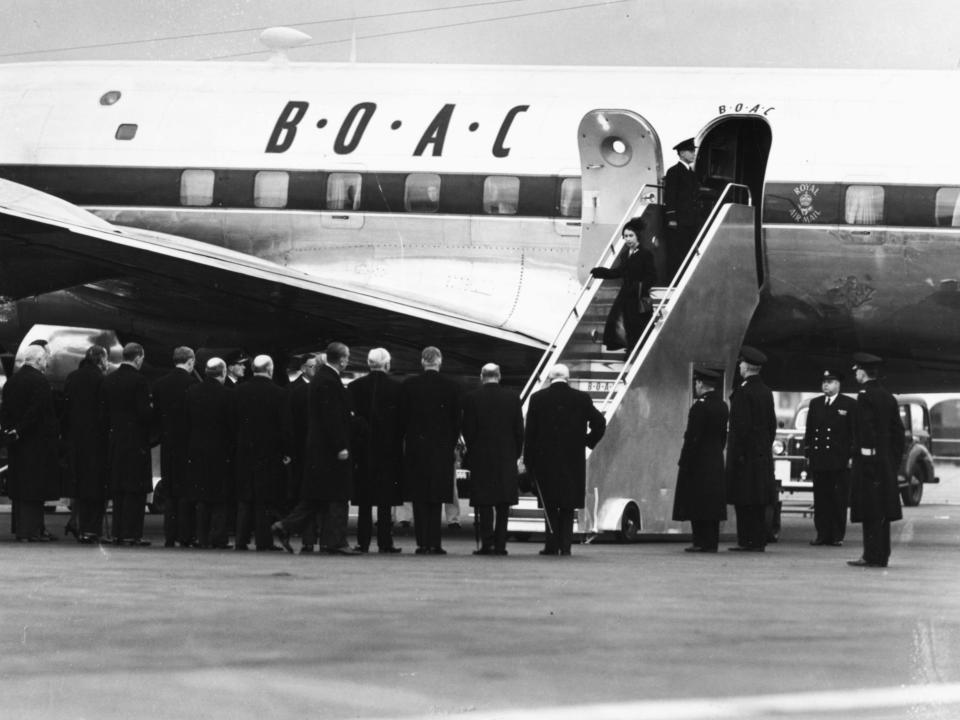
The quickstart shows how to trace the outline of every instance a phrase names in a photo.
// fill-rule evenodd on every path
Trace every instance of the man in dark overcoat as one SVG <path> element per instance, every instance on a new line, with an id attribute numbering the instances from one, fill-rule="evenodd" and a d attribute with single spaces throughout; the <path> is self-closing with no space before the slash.
<path id="1" fill-rule="evenodd" d="M 522 453 L 524 430 L 521 404 L 517 394 L 499 385 L 501 375 L 499 366 L 489 363 L 481 369 L 481 387 L 464 396 L 463 407 L 462 432 L 466 447 L 464 465 L 470 472 L 471 487 L 470 502 L 478 516 L 481 547 L 473 554 L 484 555 L 507 555 L 506 545 L 509 508 L 517 503 L 519 498 L 517 463 Z"/>
<path id="2" fill-rule="evenodd" d="M 401 487 L 403 449 L 398 420 L 400 385 L 389 377 L 391 357 L 385 348 L 375 348 L 369 351 L 367 361 L 370 372 L 365 376 L 354 381 L 347 387 L 359 422 L 353 454 L 355 475 L 353 503 L 358 506 L 357 533 L 358 550 L 367 553 L 371 540 L 373 527 L 372 510 L 376 506 L 377 545 L 379 553 L 397 553 L 402 550 L 393 544 L 391 507 L 402 504 Z"/>
<path id="3" fill-rule="evenodd" d="M 604 435 L 606 428 L 605 418 L 595 407 L 590 396 L 586 393 L 569 387 L 569 370 L 566 365 L 556 364 L 548 373 L 548 387 L 540 390 L 531 397 L 527 415 L 523 454 L 525 469 L 531 475 L 547 518 L 546 546 L 539 553 L 543 555 L 570 555 L 575 511 L 584 507 L 586 480 L 586 448 L 594 448 Z"/>
<path id="4" fill-rule="evenodd" d="M 94 344 L 87 351 L 78 368 L 67 376 L 64 388 L 64 406 L 61 425 L 67 456 L 67 466 L 72 487 L 74 530 L 80 543 L 95 543 L 102 534 L 103 518 L 107 494 L 107 428 L 101 388 L 108 365 L 108 354 L 106 348 Z"/>
<path id="5" fill-rule="evenodd" d="M 744 346 L 740 352 L 739 371 L 743 381 L 734 390 L 730 398 L 730 408 L 726 476 L 727 503 L 735 505 L 737 528 L 737 545 L 728 549 L 733 551 L 764 552 L 767 541 L 767 531 L 765 521 L 766 508 L 777 500 L 772 450 L 777 424 L 773 395 L 759 375 L 760 369 L 767 358 L 762 352 L 750 346 Z"/>
<path id="6" fill-rule="evenodd" d="M 273 544 L 271 535 L 270 512 L 284 499 L 286 466 L 290 461 L 290 448 L 291 442 L 288 406 L 285 390 L 273 381 L 274 362 L 268 355 L 257 355 L 253 361 L 253 374 L 249 381 L 237 384 L 233 391 L 236 408 L 237 437 L 235 466 L 237 510 L 236 549 L 245 550 L 253 533 L 257 551 L 280 550 Z"/>
<path id="7" fill-rule="evenodd" d="M 24 349 L 22 365 L 5 384 L 0 409 L 0 422 L 8 447 L 8 472 L 7 493 L 13 503 L 12 523 L 18 542 L 42 542 L 53 538 L 44 530 L 44 501 L 60 498 L 62 492 L 59 459 L 59 428 L 50 384 L 45 375 L 49 355 L 44 347 L 32 345 Z"/>
<path id="8" fill-rule="evenodd" d="M 679 521 L 690 521 L 692 530 L 692 546 L 685 548 L 686 552 L 716 552 L 718 548 L 720 522 L 727 518 L 724 482 L 724 449 L 727 435 L 728 409 L 717 388 L 722 376 L 716 371 L 704 369 L 696 371 L 694 378 L 694 391 L 697 399 L 690 408 L 680 456 L 672 519 Z"/>
<path id="9" fill-rule="evenodd" d="M 861 387 L 857 397 L 854 422 L 855 442 L 851 500 L 851 521 L 863 523 L 863 555 L 857 560 L 847 561 L 851 565 L 861 567 L 887 567 L 891 551 L 890 542 L 890 521 L 902 519 L 898 481 L 898 472 L 905 445 L 905 432 L 896 398 L 878 383 L 877 376 L 882 359 L 868 353 L 858 353 L 853 356 L 856 379 Z"/>
<path id="10" fill-rule="evenodd" d="M 194 373 L 195 353 L 190 347 L 176 347 L 173 353 L 174 369 L 155 382 L 152 389 L 155 424 L 159 431 L 160 444 L 161 475 L 165 492 L 164 517 L 164 547 L 173 547 L 177 541 L 183 547 L 191 547 L 197 544 L 195 523 L 196 499 L 189 491 L 187 472 L 188 461 L 187 457 L 188 433 L 186 422 L 186 391 L 200 382 Z"/>
<path id="11" fill-rule="evenodd" d="M 297 377 L 291 381 L 287 391 L 290 408 L 291 429 L 293 443 L 291 447 L 291 462 L 288 468 L 285 502 L 285 514 L 292 510 L 300 500 L 300 491 L 303 478 L 305 453 L 309 423 L 308 406 L 310 383 L 315 376 L 320 363 L 317 357 L 312 354 L 305 354 L 298 357 Z M 312 552 L 316 543 L 317 524 L 314 518 L 305 524 L 301 534 L 303 545 L 301 553 Z"/>
<path id="12" fill-rule="evenodd" d="M 804 452 L 813 481 L 815 539 L 809 543 L 815 546 L 841 546 L 845 535 L 854 439 L 853 423 L 857 401 L 839 393 L 842 375 L 828 368 L 821 376 L 821 387 L 824 394 L 812 399 L 809 404 L 804 437 Z"/>
<path id="13" fill-rule="evenodd" d="M 404 445 L 404 466 L 403 471 L 404 499 L 412 501 L 413 505 L 417 554 L 446 554 L 441 545 L 441 515 L 443 503 L 453 502 L 455 475 L 455 451 L 460 433 L 460 416 L 461 412 L 460 389 L 456 382 L 441 375 L 442 355 L 438 348 L 430 345 L 421 352 L 422 373 L 407 379 L 401 386 L 399 416 Z"/>
<path id="14" fill-rule="evenodd" d="M 204 380 L 189 387 L 186 391 L 188 483 L 187 494 L 196 499 L 196 536 L 201 547 L 228 549 L 228 512 L 235 500 L 234 463 L 237 436 L 236 425 L 235 395 L 224 385 L 226 378 L 226 364 L 221 358 L 215 357 L 208 360 L 204 369 Z"/>
<path id="15" fill-rule="evenodd" d="M 139 546 L 150 545 L 149 541 L 143 539 L 144 515 L 146 496 L 153 490 L 150 434 L 153 415 L 149 383 L 140 371 L 145 358 L 143 347 L 137 343 L 128 343 L 122 350 L 122 361 L 117 370 L 105 377 L 101 385 L 104 404 L 108 422 L 108 472 L 113 502 L 113 535 L 115 543 Z"/>
<path id="16" fill-rule="evenodd" d="M 329 554 L 353 555 L 357 553 L 347 543 L 347 525 L 349 502 L 352 492 L 352 464 L 351 445 L 353 425 L 353 415 L 350 397 L 341 379 L 341 374 L 349 364 L 349 348 L 342 343 L 332 342 L 325 350 L 326 361 L 310 382 L 308 404 L 308 426 L 304 457 L 304 471 L 300 491 L 300 501 L 293 511 L 270 528 L 273 534 L 288 552 L 293 552 L 289 542 L 290 535 L 305 528 L 307 524 L 319 516 L 320 535 L 318 549 Z"/>
<path id="17" fill-rule="evenodd" d="M 695 240 L 701 224 L 699 201 L 699 183 L 695 171 L 696 148 L 694 138 L 688 138 L 673 147 L 679 157 L 679 161 L 667 170 L 664 177 L 663 197 L 667 227 L 667 273 L 666 282 L 671 283 L 674 276 L 679 269 Z"/>

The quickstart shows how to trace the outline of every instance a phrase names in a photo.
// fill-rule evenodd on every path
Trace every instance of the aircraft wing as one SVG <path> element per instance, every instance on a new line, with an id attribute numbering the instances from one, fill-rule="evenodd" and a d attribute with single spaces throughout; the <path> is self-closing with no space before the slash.
<path id="1" fill-rule="evenodd" d="M 95 326 L 116 328 L 122 339 L 163 341 L 167 349 L 180 343 L 211 347 L 239 346 L 266 352 L 287 348 L 319 347 L 332 339 L 363 347 L 383 345 L 395 355 L 394 367 L 406 371 L 419 370 L 419 351 L 427 344 L 437 345 L 445 354 L 445 368 L 475 376 L 483 362 L 500 362 L 505 374 L 524 378 L 542 353 L 544 344 L 539 340 L 412 303 L 334 284 L 239 252 L 176 236 L 114 226 L 69 203 L 28 187 L 0 180 L 0 299 L 8 305 L 26 298 L 57 297 L 65 319 L 43 318 L 49 324 L 92 324 L 85 312 L 112 320 L 112 324 Z M 32 311 L 18 302 L 22 316 Z"/>

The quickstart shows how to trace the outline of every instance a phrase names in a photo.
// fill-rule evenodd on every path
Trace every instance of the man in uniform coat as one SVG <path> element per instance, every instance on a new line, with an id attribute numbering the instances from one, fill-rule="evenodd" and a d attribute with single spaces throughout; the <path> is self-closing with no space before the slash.
<path id="1" fill-rule="evenodd" d="M 455 475 L 455 449 L 460 433 L 460 389 L 454 381 L 441 375 L 442 354 L 438 348 L 430 346 L 423 350 L 421 356 L 422 374 L 408 378 L 401 386 L 399 414 L 401 432 L 404 443 L 404 466 L 403 470 L 404 498 L 413 502 L 415 534 L 417 545 L 416 554 L 446 554 L 441 545 L 441 515 L 443 503 L 453 502 Z"/>
<path id="2" fill-rule="evenodd" d="M 680 160 L 665 173 L 663 195 L 667 228 L 667 282 L 671 282 L 693 244 L 700 227 L 701 221 L 698 200 L 699 182 L 695 173 L 695 165 L 696 149 L 694 139 L 689 138 L 672 147 L 678 154 Z"/>
<path id="3" fill-rule="evenodd" d="M 153 415 L 148 381 L 140 372 L 145 356 L 143 347 L 137 343 L 129 343 L 123 347 L 121 364 L 116 371 L 105 377 L 101 387 L 108 423 L 108 472 L 113 502 L 113 535 L 115 543 L 139 546 L 150 545 L 149 541 L 143 539 L 144 513 L 146 497 L 152 490 L 152 468 L 150 433 Z"/>
<path id="4" fill-rule="evenodd" d="M 368 354 L 369 374 L 352 382 L 348 388 L 359 424 L 354 451 L 355 480 L 353 501 L 358 507 L 357 534 L 358 551 L 368 552 L 373 527 L 372 508 L 377 508 L 377 544 L 379 553 L 398 553 L 402 550 L 393 543 L 391 513 L 392 507 L 402 504 L 401 487 L 403 449 L 398 420 L 400 385 L 389 377 L 391 357 L 385 348 L 373 348 Z"/>
<path id="5" fill-rule="evenodd" d="M 347 526 L 349 503 L 352 492 L 352 472 L 351 439 L 353 420 L 351 401 L 340 375 L 349 364 L 349 348 L 341 342 L 333 342 L 325 348 L 326 361 L 310 382 L 308 403 L 309 421 L 304 457 L 304 472 L 300 492 L 300 501 L 291 513 L 271 527 L 273 534 L 289 552 L 293 552 L 288 537 L 319 515 L 320 532 L 319 551 L 331 554 L 351 555 L 356 553 L 347 543 Z"/>
<path id="6" fill-rule="evenodd" d="M 809 543 L 815 546 L 841 546 L 845 535 L 847 510 L 850 487 L 850 469 L 852 461 L 853 425 L 856 403 L 853 399 L 839 393 L 842 377 L 834 371 L 825 370 L 822 375 L 822 389 L 824 394 L 812 399 L 809 404 L 804 439 L 804 451 L 813 480 L 815 539 Z"/>
<path id="7" fill-rule="evenodd" d="M 243 381 L 246 374 L 246 364 L 250 358 L 243 352 L 239 350 L 235 350 L 226 355 L 225 359 L 227 366 L 227 378 L 225 382 L 225 387 L 230 388 L 235 388 Z"/>
<path id="8" fill-rule="evenodd" d="M 165 492 L 164 517 L 164 547 L 173 547 L 177 541 L 183 547 L 191 547 L 197 544 L 195 523 L 196 499 L 188 490 L 187 465 L 188 432 L 186 422 L 186 393 L 188 388 L 200 382 L 194 373 L 195 353 L 190 347 L 180 346 L 173 351 L 174 369 L 154 383 L 152 391 L 155 423 L 159 430 L 160 444 L 161 474 Z"/>
<path id="9" fill-rule="evenodd" d="M 33 345 L 24 350 L 22 367 L 16 371 L 3 388 L 3 401 L 0 407 L 0 421 L 8 446 L 8 477 L 7 494 L 13 502 L 13 525 L 18 542 L 41 542 L 53 539 L 44 531 L 44 500 L 60 498 L 62 489 L 59 461 L 59 429 L 50 384 L 45 375 L 49 355 L 44 347 Z"/>
<path id="10" fill-rule="evenodd" d="M 777 424 L 772 392 L 758 375 L 766 357 L 762 352 L 749 346 L 744 346 L 740 353 L 739 371 L 743 380 L 731 394 L 726 472 L 727 502 L 735 506 L 737 526 L 737 545 L 728 549 L 733 551 L 764 552 L 767 540 L 765 517 L 766 507 L 777 501 L 772 450 Z"/>
<path id="11" fill-rule="evenodd" d="M 64 388 L 64 407 L 61 424 L 67 455 L 67 465 L 72 485 L 74 529 L 79 543 L 95 543 L 102 534 L 103 517 L 107 494 L 107 431 L 101 388 L 108 365 L 108 352 L 103 346 L 93 345 L 87 351 L 78 368 L 67 376 Z"/>
<path id="12" fill-rule="evenodd" d="M 237 510 L 236 549 L 245 551 L 253 533 L 257 551 L 281 550 L 273 544 L 271 535 L 270 512 L 284 498 L 286 465 L 290 462 L 290 427 L 286 392 L 273 381 L 274 362 L 268 355 L 257 355 L 253 362 L 253 375 L 248 381 L 236 385 L 233 391 L 236 408 L 237 437 L 235 466 Z"/>
<path id="13" fill-rule="evenodd" d="M 605 432 L 607 425 L 602 414 L 595 408 L 589 394 L 568 387 L 569 369 L 564 364 L 557 364 L 549 371 L 547 379 L 549 386 L 532 394 L 528 409 L 523 452 L 524 464 L 536 487 L 547 517 L 547 531 L 544 549 L 539 552 L 543 555 L 570 555 L 575 510 L 584 507 L 586 480 L 585 448 L 595 448 Z"/>
<path id="14" fill-rule="evenodd" d="M 215 357 L 208 360 L 204 369 L 204 380 L 189 387 L 186 392 L 187 458 L 188 495 L 196 499 L 196 536 L 201 547 L 228 549 L 228 510 L 234 502 L 235 487 L 233 463 L 236 451 L 236 420 L 235 395 L 224 386 L 226 375 L 226 364 L 221 358 Z"/>
<path id="15" fill-rule="evenodd" d="M 474 554 L 483 555 L 506 555 L 507 524 L 510 506 L 518 503 L 518 481 L 517 462 L 522 453 L 524 430 L 521 404 L 517 394 L 500 386 L 500 368 L 491 362 L 481 369 L 481 387 L 465 396 L 463 403 L 462 431 L 466 447 L 464 466 L 470 471 L 471 487 L 470 503 L 478 514 L 481 546 Z"/>
<path id="16" fill-rule="evenodd" d="M 898 470 L 905 443 L 905 433 L 896 399 L 877 382 L 878 367 L 883 362 L 879 357 L 865 353 L 858 353 L 853 356 L 856 379 L 861 386 L 856 402 L 854 425 L 855 441 L 851 502 L 851 520 L 863 524 L 863 555 L 857 560 L 847 561 L 850 565 L 860 567 L 887 567 L 890 554 L 890 521 L 902 519 L 898 482 Z"/>
<path id="17" fill-rule="evenodd" d="M 716 552 L 718 548 L 720 521 L 727 519 L 724 483 L 724 450 L 727 434 L 728 410 L 717 389 L 721 374 L 704 368 L 695 373 L 694 388 L 696 399 L 689 411 L 680 457 L 672 519 L 679 521 L 690 520 L 692 529 L 692 546 L 685 548 L 686 552 Z"/>

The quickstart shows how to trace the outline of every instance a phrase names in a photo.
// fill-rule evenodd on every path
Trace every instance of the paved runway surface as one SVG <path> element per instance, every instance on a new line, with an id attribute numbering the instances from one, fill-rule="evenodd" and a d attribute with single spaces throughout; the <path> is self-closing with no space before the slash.
<path id="1" fill-rule="evenodd" d="M 844 548 L 811 548 L 812 521 L 787 517 L 781 542 L 764 554 L 689 555 L 677 541 L 575 546 L 573 558 L 540 558 L 537 543 L 511 543 L 509 558 L 473 557 L 472 529 L 445 537 L 448 557 L 412 556 L 412 537 L 402 536 L 403 555 L 340 557 L 161 549 L 156 518 L 150 518 L 154 547 L 139 549 L 0 541 L 0 613 L 0 718 L 58 718 L 363 718 L 460 716 L 481 718 L 869 718 L 954 719 L 960 711 L 960 470 L 939 467 L 943 485 L 928 488 L 924 503 L 895 525 L 892 564 L 887 570 L 849 568 L 844 562 L 860 554 L 859 526 L 853 526 Z M 48 524 L 58 529 L 65 518 L 56 515 Z"/>

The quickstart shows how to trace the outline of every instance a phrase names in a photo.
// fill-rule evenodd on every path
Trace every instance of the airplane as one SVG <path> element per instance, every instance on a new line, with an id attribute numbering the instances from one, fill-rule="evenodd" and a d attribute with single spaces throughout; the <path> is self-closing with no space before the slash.
<path id="1" fill-rule="evenodd" d="M 401 372 L 415 371 L 420 348 L 433 343 L 445 351 L 445 370 L 472 378 L 484 362 L 499 361 L 508 382 L 523 383 L 563 321 L 630 197 L 643 188 L 655 218 L 670 146 L 693 134 L 699 147 L 696 168 L 705 197 L 714 199 L 728 182 L 744 184 L 759 211 L 753 277 L 759 299 L 743 341 L 762 348 L 771 358 L 763 373 L 773 388 L 802 391 L 814 385 L 820 368 L 848 365 L 850 353 L 864 349 L 886 357 L 885 379 L 892 390 L 933 391 L 955 387 L 960 379 L 960 151 L 951 142 L 960 78 L 954 71 L 778 70 L 774 69 L 509 67 L 297 62 L 275 59 L 263 62 L 42 62 L 0 65 L 0 345 L 10 355 L 35 324 L 112 330 L 121 341 L 139 340 L 159 362 L 177 345 L 236 347 L 280 353 L 336 340 L 363 347 L 386 345 Z M 722 314 L 727 309 L 705 303 L 703 314 Z"/>

